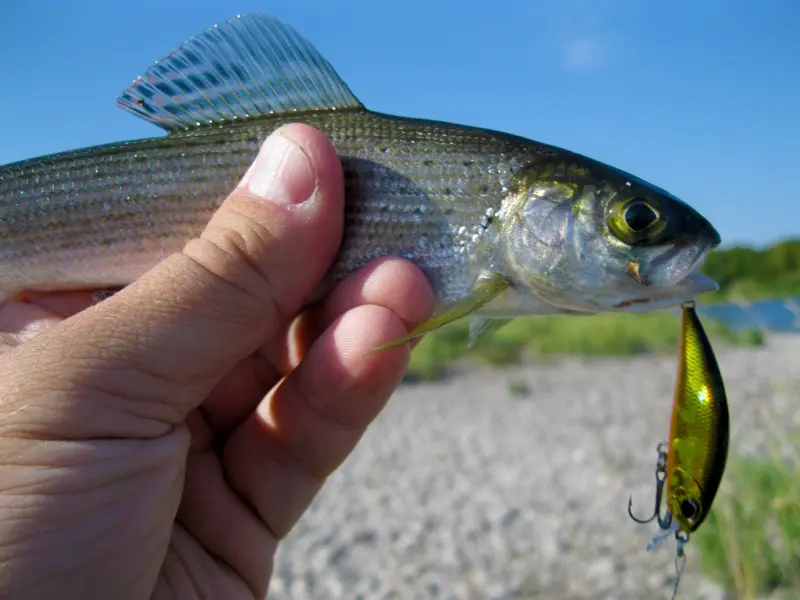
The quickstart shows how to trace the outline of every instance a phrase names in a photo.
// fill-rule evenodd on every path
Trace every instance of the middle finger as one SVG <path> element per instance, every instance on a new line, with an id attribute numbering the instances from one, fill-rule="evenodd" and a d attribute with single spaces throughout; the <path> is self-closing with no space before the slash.
<path id="1" fill-rule="evenodd" d="M 204 413 L 208 424 L 217 436 L 225 438 L 251 413 L 275 384 L 297 366 L 305 352 L 324 331 L 341 316 L 357 306 L 376 305 L 387 309 L 399 317 L 409 331 L 427 318 L 433 309 L 433 294 L 425 276 L 413 263 L 400 258 L 388 257 L 371 262 L 343 280 L 319 303 L 312 307 L 277 340 L 267 344 L 255 354 L 242 362 L 218 384 L 203 404 Z M 296 349 L 295 356 L 291 356 L 291 347 Z"/>

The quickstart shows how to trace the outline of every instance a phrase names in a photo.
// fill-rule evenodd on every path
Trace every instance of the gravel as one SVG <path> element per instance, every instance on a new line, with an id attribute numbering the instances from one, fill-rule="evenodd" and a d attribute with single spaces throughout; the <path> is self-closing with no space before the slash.
<path id="1" fill-rule="evenodd" d="M 342 468 L 331 477 L 310 509 L 279 549 L 269 597 L 274 600 L 287 598 L 588 599 L 668 598 L 674 576 L 674 543 L 652 553 L 644 550 L 656 527 L 635 525 L 626 515 L 629 493 L 640 516 L 652 509 L 656 443 L 667 437 L 676 365 L 674 356 L 645 356 L 627 360 L 599 359 L 528 360 L 524 365 L 501 369 L 468 366 L 444 382 L 402 385 Z M 732 451 L 758 452 L 769 435 L 764 416 L 791 427 L 800 424 L 797 359 L 800 354 L 800 336 L 775 336 L 761 349 L 721 348 L 717 350 L 729 397 Z M 682 597 L 721 600 L 724 593 L 703 577 L 691 542 L 687 548 L 687 565 L 681 585 Z"/>

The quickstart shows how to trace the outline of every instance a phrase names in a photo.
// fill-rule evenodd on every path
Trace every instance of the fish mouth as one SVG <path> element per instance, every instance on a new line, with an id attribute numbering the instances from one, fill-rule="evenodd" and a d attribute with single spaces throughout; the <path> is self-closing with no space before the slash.
<path id="1" fill-rule="evenodd" d="M 635 297 L 624 300 L 614 305 L 614 308 L 632 312 L 641 312 L 659 309 L 675 307 L 686 302 L 694 301 L 700 295 L 718 290 L 719 286 L 713 279 L 699 272 L 693 272 L 671 287 L 660 288 L 660 294 L 654 289 L 648 287 L 648 292 L 656 292 L 644 297 Z"/>
<path id="2" fill-rule="evenodd" d="M 715 292 L 720 289 L 718 284 L 711 278 L 699 272 L 695 272 L 690 274 L 685 280 L 687 289 L 691 289 L 697 295 L 711 292 Z"/>
<path id="3" fill-rule="evenodd" d="M 707 255 L 716 246 L 711 243 L 703 243 L 699 245 L 695 242 L 673 246 L 658 255 L 651 260 L 647 268 L 647 280 L 649 284 L 661 287 L 672 287 L 694 274 L 700 269 Z"/>

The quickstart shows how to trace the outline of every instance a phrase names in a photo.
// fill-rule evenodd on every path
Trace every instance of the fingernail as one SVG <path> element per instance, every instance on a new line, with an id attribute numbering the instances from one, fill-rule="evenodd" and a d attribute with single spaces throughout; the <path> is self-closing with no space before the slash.
<path id="1" fill-rule="evenodd" d="M 295 141 L 279 133 L 272 133 L 262 146 L 257 157 L 241 181 L 240 186 L 248 189 L 250 193 L 267 201 L 286 204 L 299 204 L 308 199 L 316 187 L 315 176 L 308 156 Z"/>

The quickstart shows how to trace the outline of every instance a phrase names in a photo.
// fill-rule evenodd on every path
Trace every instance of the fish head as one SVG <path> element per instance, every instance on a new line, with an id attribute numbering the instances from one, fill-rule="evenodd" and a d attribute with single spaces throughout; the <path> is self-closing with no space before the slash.
<path id="1" fill-rule="evenodd" d="M 548 164 L 534 164 L 520 171 L 506 205 L 503 232 L 504 257 L 516 284 L 527 287 L 533 294 L 560 308 L 585 312 L 644 311 L 675 306 L 718 288 L 717 284 L 699 271 L 708 253 L 720 244 L 720 235 L 707 219 L 689 205 L 667 192 L 631 175 L 590 159 L 570 154 Z"/>

